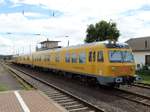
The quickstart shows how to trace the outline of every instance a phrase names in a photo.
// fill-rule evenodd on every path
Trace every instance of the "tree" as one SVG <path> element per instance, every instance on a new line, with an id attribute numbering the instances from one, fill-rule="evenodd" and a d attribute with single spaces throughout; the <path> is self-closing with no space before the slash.
<path id="1" fill-rule="evenodd" d="M 86 31 L 87 34 L 85 40 L 83 40 L 87 43 L 93 42 L 96 41 L 104 41 L 109 39 L 110 40 L 116 40 L 117 42 L 119 35 L 120 37 L 120 33 L 118 29 L 117 30 L 117 26 L 116 23 L 112 22 L 107 22 L 103 20 L 99 22 L 94 25 L 92 24 L 89 25 Z"/>

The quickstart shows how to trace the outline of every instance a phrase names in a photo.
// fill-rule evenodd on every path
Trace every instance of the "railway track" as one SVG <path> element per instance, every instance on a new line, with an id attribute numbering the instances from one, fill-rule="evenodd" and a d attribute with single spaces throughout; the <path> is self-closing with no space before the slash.
<path id="1" fill-rule="evenodd" d="M 52 99 L 56 102 L 62 106 L 69 112 L 105 112 L 105 110 L 94 105 L 74 95 L 60 88 L 56 87 L 56 86 L 49 83 L 43 80 L 33 76 L 29 74 L 24 72 L 25 71 L 19 70 L 17 68 L 17 70 L 10 67 L 4 64 L 2 65 L 4 66 L 9 70 L 15 74 L 15 75 L 23 80 L 35 88 L 36 88 L 42 91 L 46 94 L 47 94 L 48 97 Z"/>
<path id="2" fill-rule="evenodd" d="M 133 86 L 144 88 L 146 89 L 150 89 L 150 84 L 140 83 L 135 83 L 137 84 L 133 84 Z"/>
<path id="3" fill-rule="evenodd" d="M 130 91 L 122 90 L 117 88 L 113 90 L 115 91 L 111 93 L 114 93 L 114 95 L 123 99 L 127 99 L 126 100 L 134 102 L 140 104 L 144 106 L 150 107 L 150 97 L 136 93 Z M 21 70 L 20 70 L 18 71 L 25 72 Z M 101 110 L 104 111 L 104 109 Z"/>
<path id="4" fill-rule="evenodd" d="M 114 87 L 115 91 L 114 95 L 115 93 L 115 95 L 128 100 L 138 103 L 142 104 L 142 105 L 150 107 L 150 97 L 136 93 L 129 91 L 121 89 L 115 88 Z"/>

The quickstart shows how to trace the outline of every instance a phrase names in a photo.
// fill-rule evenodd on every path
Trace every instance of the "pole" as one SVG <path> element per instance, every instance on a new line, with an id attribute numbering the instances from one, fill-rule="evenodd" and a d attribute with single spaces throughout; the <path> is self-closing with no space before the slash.
<path id="1" fill-rule="evenodd" d="M 31 43 L 29 46 L 30 53 L 31 55 Z"/>
<path id="2" fill-rule="evenodd" d="M 69 38 L 68 40 L 68 44 L 67 44 L 69 47 Z M 70 37 L 66 35 L 65 37 Z"/>
<path id="3" fill-rule="evenodd" d="M 69 39 L 68 41 L 68 47 L 69 45 Z"/>

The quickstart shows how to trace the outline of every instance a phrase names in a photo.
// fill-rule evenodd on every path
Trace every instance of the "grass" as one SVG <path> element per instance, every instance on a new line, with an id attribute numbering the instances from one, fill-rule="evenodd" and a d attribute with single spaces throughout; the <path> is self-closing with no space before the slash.
<path id="1" fill-rule="evenodd" d="M 8 90 L 8 87 L 6 85 L 0 84 L 0 91 L 4 91 Z"/>
<path id="2" fill-rule="evenodd" d="M 23 88 L 23 89 L 28 90 L 33 90 L 34 88 L 22 80 L 20 79 L 17 80 L 22 84 Z"/>
<path id="3" fill-rule="evenodd" d="M 33 90 L 34 88 L 30 85 L 28 84 L 20 78 L 15 75 L 14 76 L 19 82 L 22 86 L 23 89 L 28 90 Z"/>
<path id="4" fill-rule="evenodd" d="M 139 70 L 141 71 L 137 71 L 137 74 L 142 77 L 142 83 L 145 83 L 150 84 L 150 70 Z"/>
<path id="5" fill-rule="evenodd" d="M 9 71 L 9 69 L 7 70 L 11 73 L 9 74 L 13 74 L 11 75 L 20 83 L 23 90 L 31 90 L 36 89 L 34 88 L 26 82 L 17 76 L 14 72 L 10 71 Z"/>

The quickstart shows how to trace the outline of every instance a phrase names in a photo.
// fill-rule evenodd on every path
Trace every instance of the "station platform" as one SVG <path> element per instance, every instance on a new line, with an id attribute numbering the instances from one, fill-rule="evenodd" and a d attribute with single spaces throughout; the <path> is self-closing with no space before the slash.
<path id="1" fill-rule="evenodd" d="M 41 92 L 36 90 L 31 90 L 27 91 L 23 90 L 17 90 L 19 91 L 14 91 L 0 92 L 0 112 L 66 112 L 68 111 L 64 109 L 64 108 L 60 106 Z"/>

